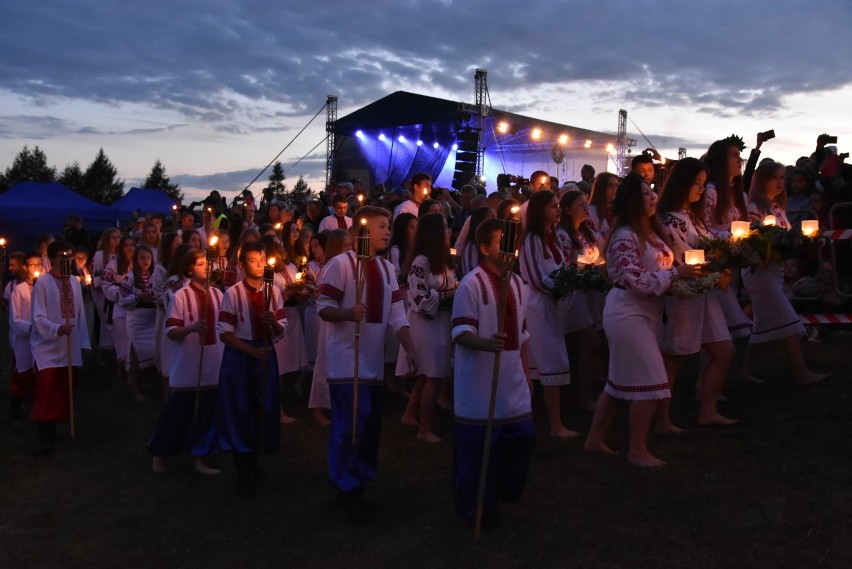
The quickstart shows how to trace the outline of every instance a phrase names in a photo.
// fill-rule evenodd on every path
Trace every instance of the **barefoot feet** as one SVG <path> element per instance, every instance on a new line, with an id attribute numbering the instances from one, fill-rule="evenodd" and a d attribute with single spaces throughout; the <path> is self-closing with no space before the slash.
<path id="1" fill-rule="evenodd" d="M 419 432 L 418 435 L 418 439 L 422 440 L 428 443 L 437 443 L 441 442 L 441 439 L 431 432 Z"/>
<path id="2" fill-rule="evenodd" d="M 551 428 L 550 435 L 557 438 L 566 439 L 577 437 L 579 434 L 578 432 L 570 430 L 561 425 L 556 428 Z"/>
<path id="3" fill-rule="evenodd" d="M 634 451 L 630 451 L 627 456 L 628 462 L 634 465 L 647 468 L 652 468 L 664 466 L 666 463 L 652 455 L 647 450 L 642 452 Z"/>
<path id="4" fill-rule="evenodd" d="M 221 470 L 211 467 L 204 462 L 203 459 L 197 457 L 194 460 L 194 465 L 196 472 L 204 475 L 211 476 L 220 474 Z"/>
<path id="5" fill-rule="evenodd" d="M 703 427 L 716 426 L 729 426 L 738 423 L 738 420 L 725 417 L 718 413 L 714 413 L 707 415 L 699 415 L 698 420 L 698 424 Z"/>
<path id="6" fill-rule="evenodd" d="M 152 466 L 154 472 L 158 474 L 164 474 L 167 470 L 166 463 L 165 459 L 156 456 L 153 457 Z"/>

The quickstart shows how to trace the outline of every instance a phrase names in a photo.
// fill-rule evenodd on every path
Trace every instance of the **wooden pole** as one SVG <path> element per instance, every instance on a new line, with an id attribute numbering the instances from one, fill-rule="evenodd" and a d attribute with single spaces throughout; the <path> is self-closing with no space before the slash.
<path id="1" fill-rule="evenodd" d="M 211 269 L 212 262 L 215 261 L 218 252 L 215 246 L 217 239 L 215 236 L 211 239 L 209 246 L 206 251 L 206 279 L 204 288 L 205 296 L 205 301 L 199 312 L 198 320 L 203 322 L 206 318 L 206 313 L 209 301 L 209 296 Z M 194 409 L 192 425 L 195 426 L 198 418 L 200 403 L 200 395 L 204 354 L 205 336 L 199 334 L 200 352 L 197 370 L 197 378 L 195 394 Z"/>
<path id="2" fill-rule="evenodd" d="M 67 308 L 70 307 L 72 296 L 72 289 L 70 284 L 72 259 L 65 252 L 60 260 L 60 276 L 62 280 L 62 294 L 64 298 L 66 309 L 65 314 L 65 324 L 67 328 L 71 325 L 69 312 Z M 75 438 L 75 419 L 74 406 L 73 373 L 72 340 L 70 330 L 66 338 L 67 369 L 69 396 L 69 411 L 70 433 L 71 439 Z"/>

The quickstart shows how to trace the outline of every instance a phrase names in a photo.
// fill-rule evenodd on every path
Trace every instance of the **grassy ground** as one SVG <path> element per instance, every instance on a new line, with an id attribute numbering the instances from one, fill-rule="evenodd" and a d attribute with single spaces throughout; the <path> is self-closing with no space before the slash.
<path id="1" fill-rule="evenodd" d="M 234 493 L 233 467 L 227 455 L 211 460 L 225 471 L 214 479 L 196 476 L 187 457 L 172 459 L 167 475 L 154 475 L 144 446 L 155 425 L 160 401 L 136 404 L 127 386 L 101 372 L 79 382 L 76 441 L 69 441 L 65 426 L 53 457 L 36 456 L 35 428 L 30 421 L 10 422 L 7 411 L 7 382 L 3 382 L 0 417 L 0 567 L 346 567 L 570 567 L 603 568 L 680 567 L 852 567 L 852 476 L 850 391 L 852 335 L 834 333 L 824 343 L 804 345 L 814 367 L 835 371 L 824 385 L 804 389 L 793 386 L 783 363 L 766 366 L 767 386 L 732 382 L 723 411 L 742 420 L 737 427 L 701 430 L 695 426 L 692 381 L 695 363 L 685 367 L 673 405 L 676 420 L 689 429 L 682 436 L 652 437 L 651 449 L 670 464 L 654 471 L 630 467 L 624 459 L 627 427 L 622 413 L 609 441 L 622 455 L 613 459 L 583 455 L 580 440 L 558 441 L 547 436 L 541 397 L 534 401 L 539 434 L 525 497 L 520 503 L 503 508 L 503 524 L 473 545 L 471 531 L 454 516 L 450 491 L 451 419 L 443 414 L 436 429 L 446 442 L 432 446 L 416 441 L 413 430 L 398 423 L 404 402 L 399 396 L 387 394 L 379 476 L 367 493 L 381 513 L 377 523 L 367 528 L 350 528 L 335 509 L 325 467 L 326 431 L 312 423 L 302 404 L 291 407 L 299 423 L 282 428 L 282 451 L 262 463 L 268 477 L 256 501 L 241 501 Z M 569 427 L 587 431 L 591 415 L 567 409 Z"/>

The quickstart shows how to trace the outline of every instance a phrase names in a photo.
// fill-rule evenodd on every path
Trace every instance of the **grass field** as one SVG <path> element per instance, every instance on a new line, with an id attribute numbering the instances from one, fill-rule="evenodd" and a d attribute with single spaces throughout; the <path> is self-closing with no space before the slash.
<path id="1" fill-rule="evenodd" d="M 37 456 L 35 427 L 29 420 L 10 422 L 7 411 L 8 388 L 4 377 L 0 426 L 0 568 L 152 567 L 371 567 L 526 567 L 643 568 L 852 567 L 852 380 L 852 334 L 835 332 L 821 344 L 805 343 L 805 351 L 815 368 L 835 372 L 826 383 L 806 389 L 793 386 L 783 361 L 766 366 L 767 386 L 732 381 L 722 412 L 742 420 L 736 427 L 709 429 L 695 427 L 694 362 L 684 368 L 673 403 L 674 416 L 688 431 L 678 436 L 652 437 L 651 450 L 669 463 L 664 469 L 644 470 L 626 464 L 626 416 L 622 413 L 608 440 L 620 457 L 595 457 L 582 454 L 580 440 L 562 441 L 547 437 L 541 396 L 533 401 L 538 425 L 537 444 L 523 501 L 503 508 L 502 524 L 473 545 L 471 531 L 453 513 L 450 484 L 452 422 L 448 414 L 438 417 L 436 431 L 445 443 L 430 446 L 415 439 L 415 431 L 398 423 L 405 402 L 399 395 L 387 395 L 379 474 L 366 495 L 379 508 L 379 519 L 372 527 L 352 528 L 337 510 L 325 467 L 326 430 L 313 424 L 302 402 L 287 406 L 300 422 L 282 428 L 282 450 L 261 462 L 268 478 L 255 501 L 243 501 L 235 495 L 233 466 L 227 455 L 210 460 L 225 472 L 209 479 L 195 475 L 188 457 L 173 458 L 165 475 L 154 475 L 145 445 L 156 423 L 160 400 L 136 404 L 127 385 L 101 372 L 80 381 L 77 396 L 77 439 L 71 442 L 63 426 L 54 456 Z M 568 426 L 586 433 L 592 416 L 566 408 Z M 3 370 L 8 366 L 8 352 L 3 352 Z"/>

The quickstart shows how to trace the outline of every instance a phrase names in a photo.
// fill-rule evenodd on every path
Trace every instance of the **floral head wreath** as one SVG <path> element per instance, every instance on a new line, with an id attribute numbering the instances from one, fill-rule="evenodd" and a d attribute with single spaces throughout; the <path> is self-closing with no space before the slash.
<path id="1" fill-rule="evenodd" d="M 733 134 L 732 135 L 722 140 L 728 146 L 734 146 L 738 148 L 742 152 L 746 147 L 743 138 L 737 135 Z"/>

